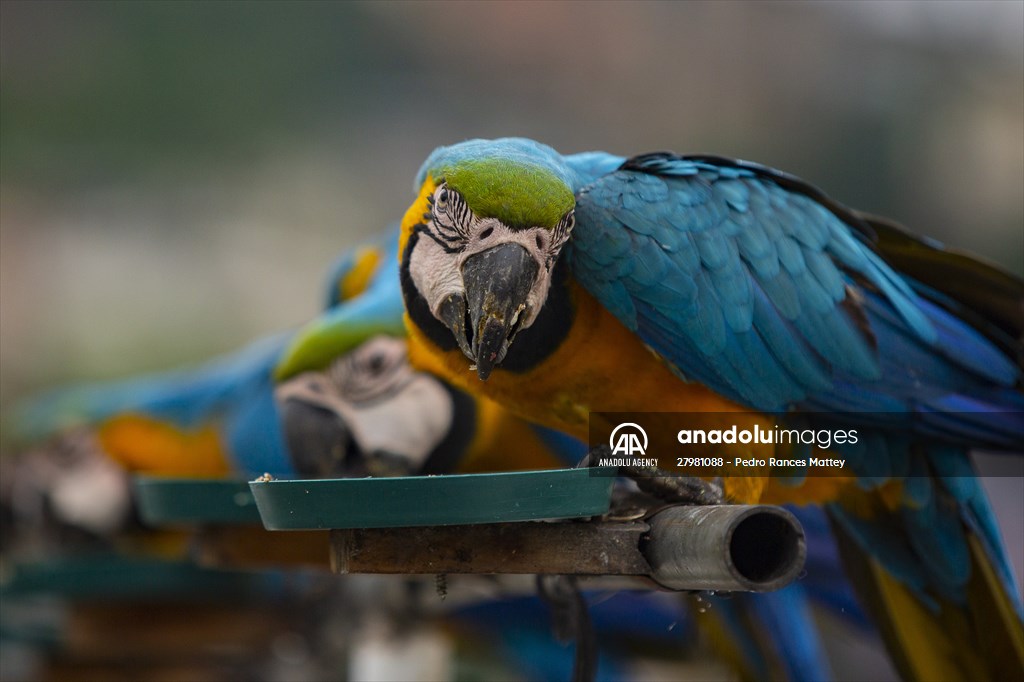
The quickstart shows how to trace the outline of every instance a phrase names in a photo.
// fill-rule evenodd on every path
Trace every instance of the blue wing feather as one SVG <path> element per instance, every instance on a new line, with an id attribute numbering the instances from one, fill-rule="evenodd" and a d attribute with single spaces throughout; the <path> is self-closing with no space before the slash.
<path id="1" fill-rule="evenodd" d="M 242 351 L 227 355 L 193 369 L 173 371 L 125 381 L 60 389 L 30 400 L 15 409 L 11 422 L 18 428 L 20 437 L 35 440 L 54 432 L 77 425 L 100 422 L 119 412 L 132 411 L 171 421 L 185 427 L 191 427 L 206 419 L 216 415 L 241 396 L 247 395 L 259 381 L 260 375 L 268 375 L 287 339 L 287 334 L 279 334 L 253 343 Z"/>
<path id="2" fill-rule="evenodd" d="M 581 175 L 577 196 L 577 226 L 567 254 L 576 278 L 683 376 L 696 378 L 733 400 L 769 411 L 805 404 L 827 409 L 840 405 L 866 410 L 927 410 L 927 401 L 982 390 L 991 380 L 1008 386 L 1020 380 L 1020 370 L 998 348 L 962 322 L 916 294 L 911 284 L 890 268 L 832 205 L 824 206 L 813 192 L 792 190 L 793 179 L 701 157 L 689 158 L 660 154 L 628 160 L 601 177 Z M 767 376 L 787 378 L 766 391 L 763 381 Z M 979 430 L 963 425 L 965 437 L 976 438 Z M 757 373 L 740 369 L 752 363 L 762 367 Z M 606 157 L 601 168 L 610 168 L 613 157 Z"/>

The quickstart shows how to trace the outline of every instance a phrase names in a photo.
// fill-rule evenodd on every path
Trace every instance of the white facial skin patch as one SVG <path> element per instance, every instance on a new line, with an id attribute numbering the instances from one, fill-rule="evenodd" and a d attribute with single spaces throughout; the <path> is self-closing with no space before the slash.
<path id="1" fill-rule="evenodd" d="M 360 451 L 368 456 L 384 454 L 398 457 L 407 462 L 410 471 L 419 471 L 430 454 L 446 436 L 454 418 L 454 406 L 449 392 L 432 376 L 414 371 L 408 363 L 406 341 L 386 336 L 376 336 L 335 362 L 323 373 L 306 372 L 279 386 L 274 394 L 279 403 L 291 397 L 322 407 L 340 416 Z"/>
<path id="2" fill-rule="evenodd" d="M 423 236 L 417 241 L 410 255 L 410 275 L 418 290 L 427 302 L 432 313 L 437 317 L 442 302 L 452 294 L 465 295 L 460 263 L 456 254 L 447 253 L 441 245 L 428 237 Z"/>
<path id="3" fill-rule="evenodd" d="M 437 380 L 424 374 L 417 374 L 388 400 L 367 406 L 344 404 L 339 407 L 339 412 L 351 429 L 354 439 L 362 451 L 369 453 L 383 452 L 398 456 L 408 461 L 410 470 L 416 471 L 421 469 L 431 451 L 442 441 L 451 426 L 453 415 L 453 405 L 449 394 L 442 388 Z"/>

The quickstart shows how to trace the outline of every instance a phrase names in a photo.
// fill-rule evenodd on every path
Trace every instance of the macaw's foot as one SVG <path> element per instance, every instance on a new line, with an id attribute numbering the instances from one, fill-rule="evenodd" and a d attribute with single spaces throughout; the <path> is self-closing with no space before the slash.
<path id="1" fill-rule="evenodd" d="M 573 682 L 591 682 L 595 679 L 597 670 L 597 645 L 594 631 L 585 599 L 579 589 L 576 577 L 567 575 L 537 575 L 537 587 L 540 598 L 548 604 L 552 615 L 552 627 L 556 639 L 563 644 L 575 640 L 574 670 L 572 678 Z"/>
<path id="2" fill-rule="evenodd" d="M 710 481 L 695 477 L 687 477 L 652 466 L 637 466 L 627 465 L 619 467 L 619 475 L 633 480 L 639 490 L 666 503 L 700 505 L 724 504 L 723 484 L 720 478 Z M 609 446 L 602 444 L 591 449 L 577 464 L 577 468 L 596 466 L 603 459 L 611 458 L 612 454 Z"/>
<path id="3" fill-rule="evenodd" d="M 697 505 L 715 505 L 724 503 L 724 494 L 721 479 L 709 481 L 700 478 L 683 476 L 654 467 L 644 467 L 622 466 L 619 474 L 634 481 L 640 490 L 667 503 Z"/>
<path id="4" fill-rule="evenodd" d="M 574 468 L 581 468 L 596 467 L 601 460 L 606 458 L 610 458 L 612 453 L 610 447 L 602 444 L 592 448 L 577 463 Z"/>

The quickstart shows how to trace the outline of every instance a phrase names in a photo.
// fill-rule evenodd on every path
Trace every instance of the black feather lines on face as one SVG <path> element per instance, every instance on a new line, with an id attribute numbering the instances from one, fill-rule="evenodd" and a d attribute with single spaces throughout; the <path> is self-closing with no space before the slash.
<path id="1" fill-rule="evenodd" d="M 438 206 L 434 195 L 428 196 L 429 211 L 422 216 L 426 222 L 417 226 L 425 228 L 426 234 L 447 253 L 452 254 L 460 252 L 469 240 L 469 229 L 474 217 L 468 205 L 459 193 L 445 187 L 443 181 L 438 187 L 437 194 L 447 198 L 443 206 Z"/>
<path id="2" fill-rule="evenodd" d="M 547 246 L 545 267 L 550 271 L 555 262 L 558 258 L 571 237 L 575 223 L 575 210 L 571 210 L 562 218 L 552 231 L 551 239 Z"/>

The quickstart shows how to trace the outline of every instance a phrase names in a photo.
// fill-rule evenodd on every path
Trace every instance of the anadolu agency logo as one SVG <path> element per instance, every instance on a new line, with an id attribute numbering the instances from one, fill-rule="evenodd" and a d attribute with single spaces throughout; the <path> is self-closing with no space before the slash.
<path id="1" fill-rule="evenodd" d="M 644 429 L 636 423 L 626 422 L 618 425 L 612 432 L 609 438 L 609 445 L 613 455 L 621 455 L 630 457 L 645 456 L 648 445 L 648 437 Z"/>
<path id="2" fill-rule="evenodd" d="M 609 440 L 609 446 L 613 457 L 600 459 L 598 466 L 634 466 L 657 467 L 657 459 L 645 457 L 649 442 L 647 433 L 640 425 L 632 422 L 625 422 L 618 425 L 611 433 Z"/>

